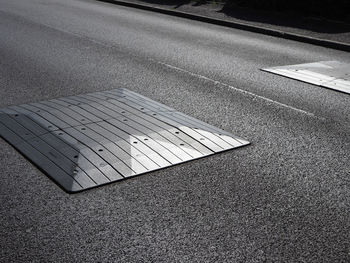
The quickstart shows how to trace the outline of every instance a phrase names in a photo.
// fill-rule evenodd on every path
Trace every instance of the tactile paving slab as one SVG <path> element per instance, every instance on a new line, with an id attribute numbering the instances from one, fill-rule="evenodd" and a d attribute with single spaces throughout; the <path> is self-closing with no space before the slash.
<path id="1" fill-rule="evenodd" d="M 350 94 L 350 64 L 348 64 L 336 61 L 322 61 L 324 62 L 319 62 L 302 64 L 269 68 L 261 70 L 284 76 L 309 83 L 323 87 L 328 88 Z"/>
<path id="2" fill-rule="evenodd" d="M 116 89 L 110 91 L 98 92 L 9 107 L 0 109 L 0 135 L 35 164 L 67 192 L 76 192 L 188 161 L 249 144 L 249 142 L 208 124 L 193 118 L 143 96 L 125 89 Z"/>

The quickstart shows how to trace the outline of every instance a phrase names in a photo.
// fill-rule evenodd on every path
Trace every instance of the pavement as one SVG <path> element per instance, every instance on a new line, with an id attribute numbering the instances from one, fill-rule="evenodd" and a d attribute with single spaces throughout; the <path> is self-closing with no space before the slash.
<path id="1" fill-rule="evenodd" d="M 341 21 L 326 19 L 321 17 L 305 16 L 289 13 L 287 9 L 283 12 L 275 12 L 264 10 L 255 10 L 244 8 L 234 7 L 230 7 L 219 1 L 177 1 L 169 0 L 165 1 L 149 0 L 98 0 L 100 1 L 112 3 L 119 5 L 137 8 L 200 21 L 249 31 L 298 41 L 341 50 L 346 51 L 350 51 L 350 24 L 345 21 Z"/>
<path id="2" fill-rule="evenodd" d="M 122 87 L 129 89 L 250 141 L 252 145 L 72 195 L 67 194 L 5 141 L 0 138 L 0 201 L 0 262 L 350 262 L 350 163 L 350 95 L 266 73 L 259 69 L 274 66 L 331 60 L 350 63 L 350 55 L 346 52 L 284 39 L 91 0 L 50 0 L 10 1 L 0 0 L 0 107 Z"/>

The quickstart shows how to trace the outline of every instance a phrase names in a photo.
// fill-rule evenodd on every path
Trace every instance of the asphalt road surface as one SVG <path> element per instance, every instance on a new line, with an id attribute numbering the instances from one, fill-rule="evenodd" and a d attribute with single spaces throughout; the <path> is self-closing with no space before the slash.
<path id="1" fill-rule="evenodd" d="M 272 37 L 114 5 L 92 0 L 0 0 L 0 107 L 122 87 L 134 91 L 250 141 L 252 145 L 72 195 L 67 194 L 6 142 L 0 138 L 0 194 L 1 198 L 0 235 L 0 262 L 350 262 L 350 96 L 345 94 L 263 72 L 258 69 L 273 66 L 331 60 L 350 63 L 349 53 Z"/>

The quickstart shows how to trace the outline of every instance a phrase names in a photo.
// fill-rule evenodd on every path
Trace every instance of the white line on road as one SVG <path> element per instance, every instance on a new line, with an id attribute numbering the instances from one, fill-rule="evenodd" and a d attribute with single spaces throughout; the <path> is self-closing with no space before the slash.
<path id="1" fill-rule="evenodd" d="M 148 60 L 153 62 L 167 67 L 190 75 L 225 87 L 247 95 L 272 103 L 276 105 L 296 111 L 307 115 L 311 117 L 316 119 L 325 120 L 325 118 L 317 116 L 314 114 L 301 109 L 296 108 L 292 106 L 278 102 L 273 100 L 253 93 L 242 89 L 237 88 L 225 83 L 220 82 L 202 75 L 194 73 L 190 71 L 168 64 L 163 62 L 148 58 Z M 121 51 L 119 47 L 115 45 L 111 45 L 106 43 L 77 33 L 62 29 L 57 28 L 47 24 L 42 23 L 38 23 L 33 20 L 21 17 L 15 14 L 10 13 L 11 15 L 20 17 L 35 24 L 39 24 L 39 25 L 71 35 L 103 46 Z M 5 11 L 0 10 L 1 13 Z"/>
<path id="2" fill-rule="evenodd" d="M 151 59 L 150 60 L 159 64 L 175 70 L 178 71 L 185 73 L 198 78 L 211 82 L 217 85 L 220 85 L 225 87 L 236 91 L 242 93 L 268 102 L 286 108 L 302 113 L 314 118 L 322 120 L 325 120 L 325 118 L 317 116 L 314 114 L 301 109 L 299 109 L 289 105 L 264 97 L 248 91 L 234 87 L 230 85 L 210 78 L 181 68 L 162 62 Z"/>

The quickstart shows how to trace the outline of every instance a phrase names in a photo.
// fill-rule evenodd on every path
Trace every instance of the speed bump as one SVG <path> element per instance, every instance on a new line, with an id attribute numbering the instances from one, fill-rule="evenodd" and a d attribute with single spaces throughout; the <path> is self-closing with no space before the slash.
<path id="1" fill-rule="evenodd" d="M 263 71 L 270 72 L 275 74 L 285 76 L 294 79 L 306 82 L 312 84 L 350 94 L 350 64 L 345 63 L 336 61 L 324 61 L 320 62 L 292 65 L 262 69 Z"/>
<path id="2" fill-rule="evenodd" d="M 164 105 L 126 89 L 119 88 L 114 90 L 67 97 L 9 107 L 0 109 L 0 135 L 26 157 L 35 164 L 66 191 L 71 193 L 80 191 L 178 164 L 249 144 L 249 142 L 220 129 L 184 114 Z"/>

